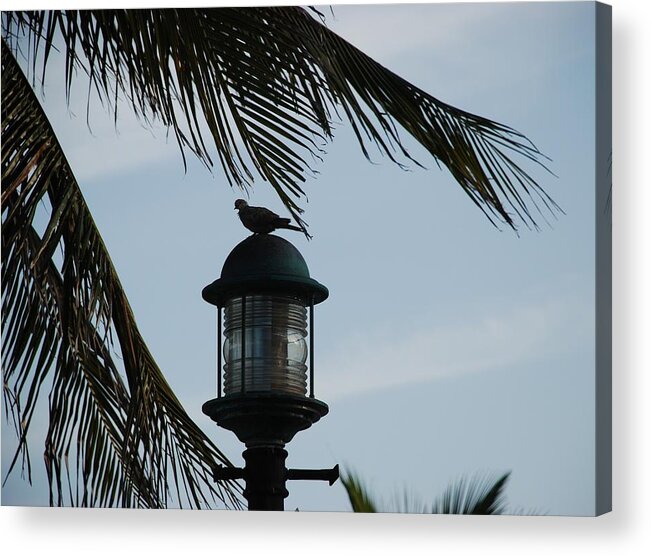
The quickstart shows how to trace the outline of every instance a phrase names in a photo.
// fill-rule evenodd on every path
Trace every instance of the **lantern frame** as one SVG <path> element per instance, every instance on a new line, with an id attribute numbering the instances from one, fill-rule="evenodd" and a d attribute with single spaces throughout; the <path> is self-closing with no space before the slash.
<path id="1" fill-rule="evenodd" d="M 217 398 L 203 404 L 203 411 L 220 426 L 234 432 L 247 446 L 260 445 L 283 445 L 289 442 L 298 431 L 306 429 L 328 413 L 328 405 L 314 397 L 314 306 L 328 298 L 329 293 L 326 287 L 310 277 L 308 267 L 299 251 L 289 242 L 278 236 L 262 234 L 249 237 L 236 246 L 227 257 L 219 278 L 203 289 L 202 296 L 204 300 L 217 307 L 217 376 Z M 308 310 L 308 396 L 275 390 L 246 392 L 246 380 L 246 304 L 246 296 L 287 296 L 299 302 Z M 222 311 L 229 301 L 240 298 L 242 310 L 241 324 L 242 343 L 241 348 L 242 374 L 240 378 L 241 392 L 222 393 L 222 378 L 224 374 L 222 351 L 223 340 Z"/>

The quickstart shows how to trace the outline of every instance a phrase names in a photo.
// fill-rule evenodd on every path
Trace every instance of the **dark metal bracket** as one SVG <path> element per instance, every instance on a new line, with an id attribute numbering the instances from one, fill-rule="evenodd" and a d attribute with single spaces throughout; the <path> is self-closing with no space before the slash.
<path id="1" fill-rule="evenodd" d="M 331 469 L 285 469 L 285 480 L 320 480 L 327 481 L 331 487 L 340 477 L 339 470 L 338 464 Z M 229 480 L 246 479 L 246 470 L 243 468 L 218 465 L 213 470 L 213 477 L 215 481 Z"/>
<path id="2" fill-rule="evenodd" d="M 289 480 L 319 480 L 328 481 L 330 487 L 339 479 L 339 465 L 337 464 L 331 469 L 318 469 L 314 470 L 304 469 L 288 469 L 285 477 Z"/>

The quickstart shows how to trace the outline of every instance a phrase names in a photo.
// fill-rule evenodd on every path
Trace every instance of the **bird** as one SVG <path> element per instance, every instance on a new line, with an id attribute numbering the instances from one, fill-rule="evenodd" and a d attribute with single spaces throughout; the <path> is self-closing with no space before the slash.
<path id="1" fill-rule="evenodd" d="M 277 229 L 286 229 L 304 232 L 300 227 L 290 224 L 290 219 L 281 217 L 272 211 L 264 207 L 259 207 L 249 206 L 245 200 L 238 198 L 235 202 L 235 210 L 238 210 L 239 218 L 244 226 L 255 234 L 267 234 Z"/>

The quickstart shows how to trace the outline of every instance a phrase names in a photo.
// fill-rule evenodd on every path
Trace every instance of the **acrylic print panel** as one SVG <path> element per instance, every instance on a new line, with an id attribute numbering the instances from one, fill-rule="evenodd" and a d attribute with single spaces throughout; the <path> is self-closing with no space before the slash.
<path id="1" fill-rule="evenodd" d="M 244 480 L 214 482 L 212 472 L 217 462 L 249 467 L 247 481 L 257 483 L 275 464 L 282 483 L 284 469 L 340 469 L 342 477 L 330 487 L 326 481 L 288 480 L 284 509 L 306 511 L 459 512 L 483 497 L 477 512 L 595 516 L 610 510 L 610 270 L 611 206 L 610 7 L 592 2 L 510 3 L 336 6 L 306 13 L 280 7 L 256 20 L 257 11 L 215 11 L 238 28 L 254 58 L 232 47 L 239 70 L 229 77 L 230 105 L 223 96 L 211 99 L 225 110 L 215 129 L 219 141 L 232 141 L 220 154 L 199 106 L 195 131 L 203 136 L 204 164 L 186 147 L 185 164 L 168 119 L 159 118 L 169 87 L 147 81 L 144 62 L 157 63 L 157 49 L 134 56 L 134 72 L 153 88 L 120 91 L 117 116 L 100 101 L 81 71 L 74 74 L 67 106 L 65 57 L 53 50 L 48 60 L 45 88 L 34 95 L 6 76 L 15 70 L 3 44 L 3 146 L 36 139 L 3 162 L 3 368 L 5 413 L 2 426 L 3 505 L 70 505 L 245 508 Z M 287 461 L 240 456 L 245 447 L 231 431 L 216 426 L 201 407 L 216 396 L 216 310 L 201 298 L 202 289 L 219 277 L 227 255 L 242 241 L 283 243 L 273 237 L 289 240 L 308 264 L 310 276 L 327 287 L 330 297 L 311 311 L 293 301 L 291 319 L 269 298 L 251 302 L 248 313 L 276 324 L 229 337 L 229 362 L 243 352 L 262 361 L 256 372 L 266 373 L 269 353 L 285 353 L 273 369 L 293 369 L 302 415 L 320 399 L 330 411 L 286 445 Z M 302 73 L 271 102 L 253 99 L 271 76 L 282 77 L 279 60 L 305 31 L 322 24 L 365 53 L 358 55 L 327 32 L 306 52 L 319 62 L 315 74 Z M 307 74 L 324 97 L 354 84 L 345 108 L 328 104 L 332 137 L 312 135 L 324 118 L 290 117 L 296 90 L 303 108 L 316 93 L 299 85 Z M 232 206 L 239 197 L 308 227 L 312 239 L 290 228 L 249 237 Z M 173 63 L 158 64 L 182 86 L 208 70 L 188 51 Z M 257 377 L 232 384 L 252 384 L 247 411 L 260 411 L 288 380 L 264 382 Z M 480 127 L 554 202 L 538 194 L 517 169 L 482 150 Z M 520 137 L 466 114 L 470 113 L 519 131 L 538 148 L 514 153 L 499 137 Z M 254 64 L 253 58 L 267 59 L 260 33 L 269 32 L 275 21 L 282 39 L 274 63 Z M 118 17 L 125 34 L 152 29 L 130 11 Z M 75 179 L 46 180 L 52 159 L 70 167 Z M 183 116 L 182 99 L 174 114 L 191 147 L 193 119 Z M 40 78 L 43 50 L 34 70 L 29 59 L 16 57 L 29 77 Z M 15 14 L 4 12 L 3 37 L 20 31 Z M 56 156 L 54 141 L 39 144 L 37 138 L 55 133 L 66 161 Z M 10 42 L 29 57 L 28 39 L 18 33 Z M 271 174 L 294 205 L 285 206 L 269 181 Z M 140 109 L 150 100 L 158 108 L 135 117 L 129 94 Z M 410 86 L 363 59 L 365 54 L 406 80 Z M 253 187 L 238 189 L 237 173 L 255 178 Z M 27 423 L 28 461 L 17 442 Z M 378 135 L 379 148 L 362 124 L 364 114 Z M 438 106 L 424 128 L 422 106 Z M 221 60 L 216 75 L 223 77 L 233 68 Z M 18 138 L 12 118 L 31 132 Z M 432 144 L 438 126 L 447 126 L 444 138 Z M 117 275 L 132 312 L 126 309 L 115 279 Z M 175 13 L 155 12 L 160 26 Z M 181 38 L 191 44 L 200 35 L 186 32 Z M 37 116 L 41 104 L 53 128 Z M 21 260 L 12 245 L 28 245 Z M 248 71 L 261 75 L 240 86 Z M 412 85 L 441 101 L 427 101 Z M 230 147 L 234 166 L 222 165 Z M 292 196 L 292 179 L 305 193 Z M 237 468 L 217 475 L 240 478 Z M 391 138 L 397 132 L 408 157 Z M 260 211 L 248 214 L 270 225 Z M 43 379 L 37 397 L 29 389 Z M 462 189 L 466 179 L 480 191 Z M 41 188 L 42 200 L 26 194 Z M 245 118 L 236 124 L 231 108 Z M 185 24 L 197 14 L 185 11 Z"/>

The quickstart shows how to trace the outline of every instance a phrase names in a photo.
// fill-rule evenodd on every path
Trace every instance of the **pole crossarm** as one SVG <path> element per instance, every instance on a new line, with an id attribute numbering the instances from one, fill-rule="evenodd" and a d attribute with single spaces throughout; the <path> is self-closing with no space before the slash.
<path id="1" fill-rule="evenodd" d="M 322 480 L 327 481 L 331 487 L 339 478 L 339 465 L 337 464 L 331 469 L 318 469 L 314 470 L 304 469 L 288 469 L 285 477 L 289 480 Z"/>
<path id="2" fill-rule="evenodd" d="M 245 471 L 243 468 L 227 466 L 223 466 L 218 464 L 213 469 L 213 477 L 215 481 L 244 479 L 245 475 Z"/>
<path id="3" fill-rule="evenodd" d="M 327 481 L 331 487 L 340 477 L 339 470 L 339 464 L 330 469 L 286 469 L 286 480 L 320 480 Z M 213 470 L 214 481 L 245 479 L 247 474 L 244 468 L 217 465 Z"/>

